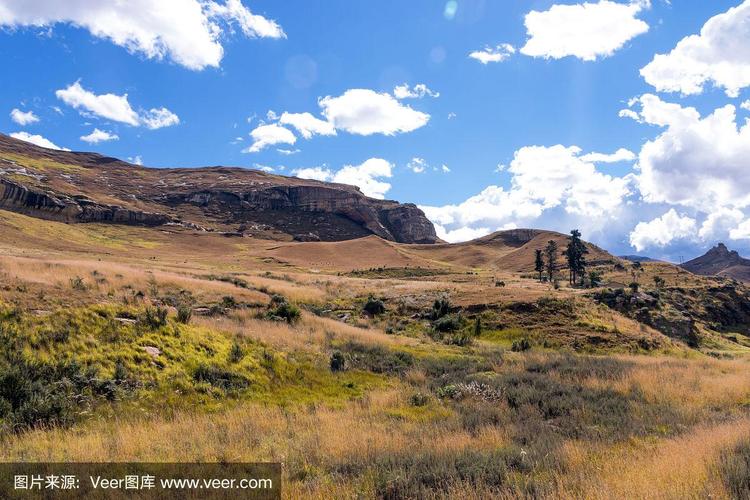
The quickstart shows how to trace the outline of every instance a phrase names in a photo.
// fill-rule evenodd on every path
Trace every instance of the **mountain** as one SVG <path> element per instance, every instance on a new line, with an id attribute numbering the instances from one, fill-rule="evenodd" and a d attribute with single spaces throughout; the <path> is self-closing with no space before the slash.
<path id="1" fill-rule="evenodd" d="M 659 260 L 647 256 L 633 255 L 622 255 L 618 257 L 631 262 L 638 262 L 642 263 L 647 262 L 660 262 Z"/>
<path id="2" fill-rule="evenodd" d="M 681 267 L 695 274 L 710 276 L 724 276 L 736 279 L 742 281 L 750 282 L 750 259 L 743 258 L 735 251 L 730 251 L 723 243 L 719 243 L 718 245 L 711 249 L 704 255 L 686 262 L 681 265 Z"/>
<path id="3" fill-rule="evenodd" d="M 94 222 L 146 226 L 180 225 L 238 236 L 245 235 L 284 240 L 315 241 L 341 241 L 373 235 L 395 242 L 425 244 L 438 242 L 434 227 L 416 205 L 369 198 L 354 186 L 274 175 L 256 170 L 220 166 L 200 168 L 149 168 L 93 153 L 71 152 L 47 149 L 0 134 L 0 208 L 39 218 L 70 223 Z"/>

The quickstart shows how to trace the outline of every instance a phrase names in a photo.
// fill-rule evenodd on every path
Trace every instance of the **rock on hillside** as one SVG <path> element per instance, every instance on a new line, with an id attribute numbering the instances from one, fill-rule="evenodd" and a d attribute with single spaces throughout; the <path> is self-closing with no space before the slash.
<path id="1" fill-rule="evenodd" d="M 281 176 L 248 169 L 224 167 L 189 168 L 147 168 L 97 154 L 60 151 L 43 148 L 0 134 L 0 208 L 36 217 L 70 223 L 91 222 L 156 226 L 171 223 L 240 235 L 244 234 L 283 239 L 335 241 L 357 238 L 373 234 L 388 240 L 405 243 L 434 243 L 439 241 L 432 224 L 416 205 L 366 197 L 357 187 Z"/>

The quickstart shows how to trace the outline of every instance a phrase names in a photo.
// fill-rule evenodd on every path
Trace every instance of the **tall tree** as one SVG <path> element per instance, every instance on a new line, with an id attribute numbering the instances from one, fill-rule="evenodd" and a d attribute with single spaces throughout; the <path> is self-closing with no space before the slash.
<path id="1" fill-rule="evenodd" d="M 557 242 L 553 240 L 549 240 L 544 252 L 546 256 L 546 265 L 548 276 L 550 282 L 554 282 L 556 272 L 557 268 L 558 248 Z"/>
<path id="2" fill-rule="evenodd" d="M 535 270 L 538 274 L 540 283 L 542 280 L 542 276 L 544 269 L 545 262 L 544 264 L 543 249 L 536 249 L 535 264 Z"/>
<path id="3" fill-rule="evenodd" d="M 586 266 L 585 255 L 588 254 L 588 250 L 581 238 L 581 234 L 579 230 L 575 229 L 571 231 L 567 248 L 563 253 L 566 256 L 569 270 L 569 280 L 571 285 L 577 283 L 579 276 L 582 280 L 585 275 Z"/>

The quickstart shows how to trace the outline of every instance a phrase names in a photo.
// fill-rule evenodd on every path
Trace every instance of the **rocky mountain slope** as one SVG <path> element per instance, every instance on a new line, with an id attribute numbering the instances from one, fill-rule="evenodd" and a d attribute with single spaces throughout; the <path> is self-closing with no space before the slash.
<path id="1" fill-rule="evenodd" d="M 695 274 L 707 276 L 723 276 L 733 278 L 742 281 L 750 282 L 750 259 L 742 258 L 736 251 L 730 250 L 721 242 L 717 246 L 711 249 L 704 255 L 689 261 L 682 264 L 683 268 Z"/>
<path id="2" fill-rule="evenodd" d="M 302 241 L 336 241 L 352 239 L 373 234 L 390 241 L 425 244 L 438 242 L 433 225 L 416 205 L 367 198 L 357 187 L 274 175 L 254 170 L 224 167 L 154 169 L 131 164 L 94 153 L 69 152 L 46 149 L 0 134 L 0 208 L 44 219 L 71 223 L 92 222 L 150 226 L 176 224 L 234 235 L 250 235 L 276 239 L 294 239 Z"/>

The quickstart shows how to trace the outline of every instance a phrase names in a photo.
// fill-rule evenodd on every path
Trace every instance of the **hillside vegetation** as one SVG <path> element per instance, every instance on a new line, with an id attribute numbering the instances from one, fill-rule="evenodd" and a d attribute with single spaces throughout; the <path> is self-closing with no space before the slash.
<path id="1" fill-rule="evenodd" d="M 91 224 L 69 225 L 0 210 L 0 461 L 282 461 L 285 497 L 339 498 L 738 498 L 747 492 L 747 437 L 750 432 L 750 291 L 729 279 L 700 277 L 665 263 L 631 264 L 590 246 L 588 258 L 597 280 L 571 287 L 562 268 L 559 280 L 541 282 L 534 268 L 534 252 L 553 238 L 563 251 L 568 237 L 543 231 L 507 232 L 462 245 L 403 245 L 373 237 L 341 242 L 287 242 L 231 237 L 179 227 L 153 228 Z"/>

